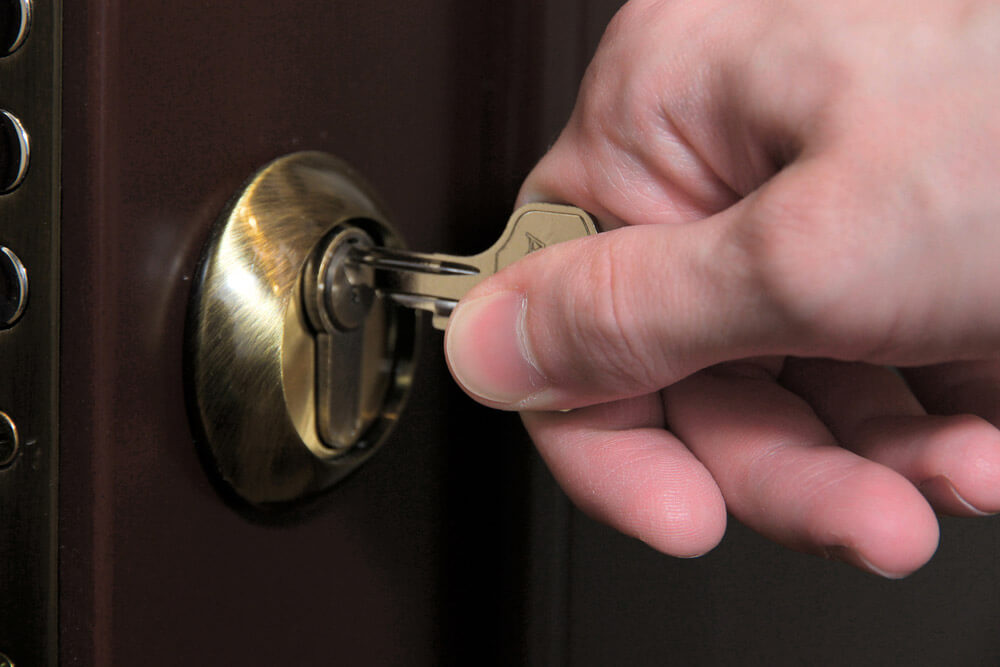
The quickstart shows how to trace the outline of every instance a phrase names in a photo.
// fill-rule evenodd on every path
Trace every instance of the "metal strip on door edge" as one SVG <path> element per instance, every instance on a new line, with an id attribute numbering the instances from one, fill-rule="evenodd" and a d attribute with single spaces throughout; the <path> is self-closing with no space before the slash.
<path id="1" fill-rule="evenodd" d="M 10 419 L 0 422 L 0 451 L 0 488 L 0 667 L 14 665 L 55 666 L 58 654 L 58 588 L 57 555 L 59 308 L 59 254 L 61 151 L 61 0 L 19 0 L 1 8 L 10 16 L 28 15 L 20 45 L 0 58 L 0 109 L 15 117 L 25 132 L 20 148 L 29 147 L 27 169 L 19 185 L 0 195 L 0 244 L 21 262 L 25 282 L 12 284 L 10 269 L 5 267 L 0 298 L 8 303 L 18 296 L 11 291 L 27 287 L 22 312 L 0 331 L 0 411 Z M 9 131 L 0 140 L 12 144 Z M 10 149 L 0 155 L 11 160 Z"/>

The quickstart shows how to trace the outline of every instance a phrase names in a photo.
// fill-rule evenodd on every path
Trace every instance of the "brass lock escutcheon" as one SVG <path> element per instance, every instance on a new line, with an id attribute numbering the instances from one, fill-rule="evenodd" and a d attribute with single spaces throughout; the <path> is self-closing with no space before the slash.
<path id="1" fill-rule="evenodd" d="M 371 289 L 352 290 L 342 265 L 332 262 L 341 246 L 345 252 L 354 246 L 402 247 L 402 240 L 386 220 L 384 209 L 369 186 L 349 165 L 329 155 L 309 151 L 280 158 L 260 170 L 231 202 L 211 233 L 197 273 L 188 315 L 185 358 L 189 400 L 197 438 L 223 481 L 241 498 L 256 506 L 278 506 L 311 497 L 336 483 L 372 455 L 391 430 L 406 399 L 419 342 L 416 312 L 395 306 Z M 332 266 L 341 273 L 327 277 Z"/>

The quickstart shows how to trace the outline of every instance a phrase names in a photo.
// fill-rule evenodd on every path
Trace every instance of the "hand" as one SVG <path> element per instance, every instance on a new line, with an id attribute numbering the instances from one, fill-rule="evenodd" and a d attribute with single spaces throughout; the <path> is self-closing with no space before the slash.
<path id="1" fill-rule="evenodd" d="M 610 25 L 583 82 L 576 108 L 560 138 L 527 179 L 520 200 L 573 203 L 593 213 L 608 233 L 539 251 L 480 285 L 458 305 L 447 333 L 446 350 L 455 379 L 476 399 L 499 408 L 521 410 L 527 428 L 561 485 L 583 510 L 669 554 L 692 557 L 713 548 L 724 532 L 727 511 L 764 534 L 795 549 L 837 558 L 887 577 L 905 576 L 931 558 L 939 537 L 934 511 L 969 516 L 1000 511 L 1000 266 L 1000 3 L 950 0 L 813 2 L 808 0 L 666 2 L 631 0 Z M 901 376 L 882 364 L 906 367 Z"/>

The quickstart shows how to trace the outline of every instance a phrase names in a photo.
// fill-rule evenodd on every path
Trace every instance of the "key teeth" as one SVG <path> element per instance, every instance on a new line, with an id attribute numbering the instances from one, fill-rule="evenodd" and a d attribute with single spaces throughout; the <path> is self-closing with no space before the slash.
<path id="1" fill-rule="evenodd" d="M 386 292 L 385 294 L 396 304 L 410 308 L 428 311 L 433 314 L 432 325 L 436 328 L 443 331 L 452 312 L 457 305 L 456 301 L 421 295 L 402 293 Z"/>

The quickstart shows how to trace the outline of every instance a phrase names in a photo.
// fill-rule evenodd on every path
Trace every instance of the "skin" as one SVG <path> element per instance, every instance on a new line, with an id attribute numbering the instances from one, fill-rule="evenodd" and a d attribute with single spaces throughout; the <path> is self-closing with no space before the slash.
<path id="1" fill-rule="evenodd" d="M 931 559 L 939 539 L 935 511 L 969 517 L 1000 511 L 1000 147 L 1000 2 L 847 0 L 631 1 L 612 21 L 583 82 L 574 112 L 561 136 L 525 181 L 519 200 L 572 203 L 593 213 L 607 233 L 538 251 L 470 291 L 452 316 L 445 345 L 451 371 L 469 395 L 490 406 L 521 411 L 525 425 L 561 485 L 583 510 L 668 554 L 690 558 L 712 549 L 724 534 L 727 511 L 765 535 L 794 549 L 842 560 L 882 576 L 904 577 Z"/>

